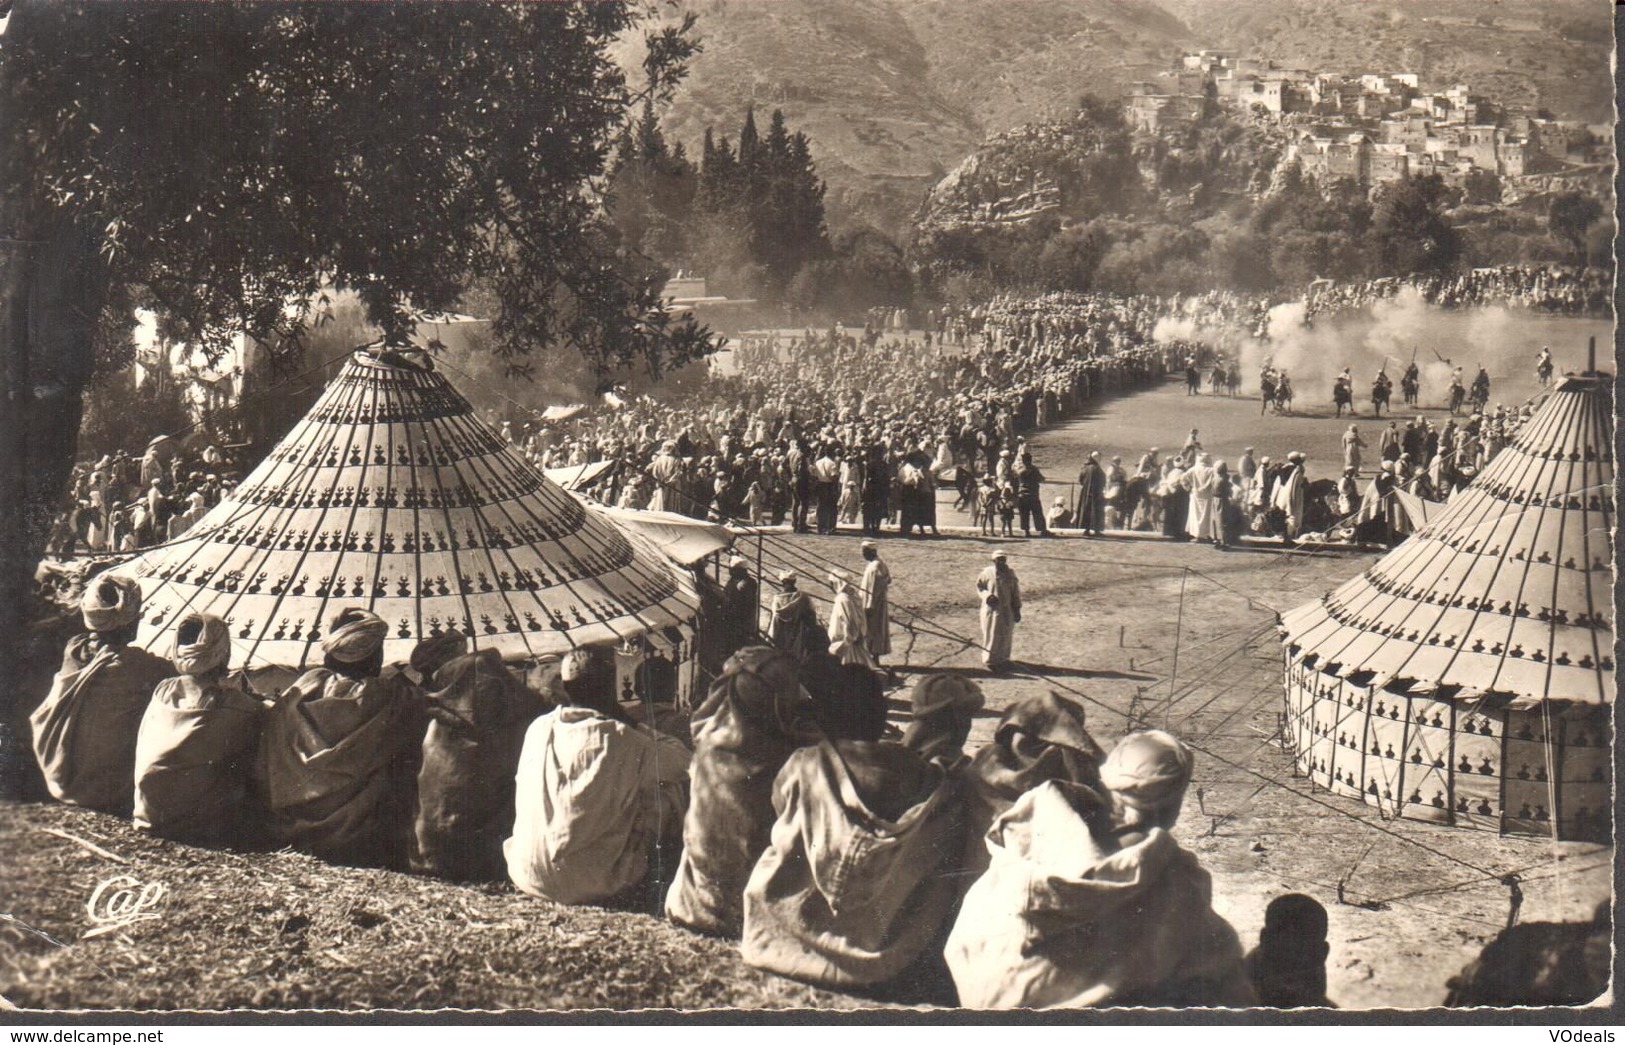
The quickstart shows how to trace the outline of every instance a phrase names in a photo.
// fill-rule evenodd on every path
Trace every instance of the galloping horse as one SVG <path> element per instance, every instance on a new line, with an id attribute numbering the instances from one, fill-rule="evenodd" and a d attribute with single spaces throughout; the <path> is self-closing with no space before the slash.
<path id="1" fill-rule="evenodd" d="M 1458 379 L 1449 386 L 1448 402 L 1449 410 L 1452 416 L 1458 415 L 1465 398 L 1465 391 Z"/>
<path id="2" fill-rule="evenodd" d="M 1266 370 L 1260 375 L 1261 417 L 1267 409 L 1275 403 L 1276 395 L 1276 382 L 1273 373 Z"/>
<path id="3" fill-rule="evenodd" d="M 1490 380 L 1486 371 L 1481 367 L 1472 384 L 1469 401 L 1476 412 L 1481 412 L 1487 405 L 1490 394 Z"/>
<path id="4" fill-rule="evenodd" d="M 1274 392 L 1274 401 L 1275 413 L 1280 414 L 1290 412 L 1293 398 L 1293 391 L 1288 377 L 1284 373 L 1279 375 Z"/>
<path id="5" fill-rule="evenodd" d="M 1372 383 L 1371 396 L 1374 416 L 1380 417 L 1384 409 L 1389 407 L 1391 396 L 1391 384 L 1386 380 L 1380 377 Z"/>
<path id="6" fill-rule="evenodd" d="M 1337 416 L 1340 418 L 1345 407 L 1349 408 L 1352 416 L 1355 412 L 1352 397 L 1352 392 L 1348 381 L 1340 377 L 1334 381 L 1333 398 Z"/>
<path id="7" fill-rule="evenodd" d="M 1409 406 L 1417 405 L 1419 398 L 1419 369 L 1413 361 L 1407 368 L 1402 378 L 1401 385 L 1404 403 Z"/>

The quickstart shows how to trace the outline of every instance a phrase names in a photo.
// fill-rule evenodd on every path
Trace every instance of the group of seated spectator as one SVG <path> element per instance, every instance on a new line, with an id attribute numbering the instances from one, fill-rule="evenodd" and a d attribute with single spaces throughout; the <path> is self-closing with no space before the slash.
<path id="1" fill-rule="evenodd" d="M 1170 834 L 1194 770 L 1191 750 L 1166 732 L 1130 733 L 1108 754 L 1089 735 L 1080 703 L 1055 693 L 1019 700 L 1003 712 L 991 743 L 970 755 L 963 747 L 985 697 L 976 682 L 954 674 L 923 675 L 913 686 L 907 728 L 889 740 L 884 705 L 837 709 L 795 655 L 752 643 L 731 653 L 679 736 L 656 731 L 617 701 L 612 661 L 591 646 L 564 655 L 539 691 L 525 684 L 491 651 L 472 652 L 455 632 L 423 641 L 405 666 L 383 670 L 384 621 L 360 607 L 341 610 L 322 644 L 323 661 L 272 698 L 257 696 L 229 666 L 230 637 L 222 620 L 192 612 L 178 621 L 169 660 L 131 646 L 142 600 L 135 582 L 106 574 L 92 579 L 81 606 L 88 633 L 71 640 L 52 691 L 32 716 L 35 752 L 51 792 L 59 800 L 127 817 L 151 833 L 196 843 L 290 847 L 336 863 L 392 867 L 467 881 L 506 876 L 517 889 L 560 904 L 606 904 L 662 912 L 683 926 L 739 939 L 747 962 L 808 982 L 988 1007 L 1117 1004 L 1244 1005 L 1257 1001 L 1236 932 L 1210 908 L 1210 878 Z M 1123 880 L 1136 882 L 1133 903 L 1117 902 Z M 1094 943 L 1104 931 L 1120 942 L 1107 952 Z"/>

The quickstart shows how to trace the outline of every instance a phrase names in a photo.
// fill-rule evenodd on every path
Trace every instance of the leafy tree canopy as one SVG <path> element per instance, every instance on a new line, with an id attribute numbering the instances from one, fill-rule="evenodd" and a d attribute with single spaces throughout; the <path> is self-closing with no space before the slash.
<path id="1" fill-rule="evenodd" d="M 472 283 L 487 281 L 495 294 L 494 347 L 520 371 L 535 351 L 570 345 L 606 369 L 642 359 L 657 367 L 705 350 L 704 331 L 671 320 L 658 304 L 663 273 L 627 266 L 602 211 L 604 166 L 617 133 L 644 99 L 669 95 L 697 47 L 688 22 L 650 32 L 643 78 L 633 84 L 608 54 L 611 43 L 635 28 L 643 12 L 631 2 L 473 4 L 89 2 L 18 3 L 0 48 L 0 109 L 9 132 L 0 146 L 0 172 L 10 192 L 6 234 L 37 242 L 65 221 L 82 229 L 106 270 L 105 327 L 125 323 L 132 297 L 151 300 L 170 327 L 165 333 L 208 347 L 238 333 L 297 335 L 307 317 L 298 305 L 328 286 L 358 291 L 373 321 L 393 335 L 410 328 L 413 310 L 452 310 Z"/>

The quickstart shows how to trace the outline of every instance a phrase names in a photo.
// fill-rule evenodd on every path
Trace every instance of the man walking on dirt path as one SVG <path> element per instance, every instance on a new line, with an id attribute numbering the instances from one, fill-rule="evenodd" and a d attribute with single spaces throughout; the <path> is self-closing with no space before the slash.
<path id="1" fill-rule="evenodd" d="M 990 671 L 1001 672 L 1009 668 L 1014 626 L 1021 622 L 1021 600 L 1019 583 L 1015 574 L 1008 566 L 1005 551 L 997 550 L 992 553 L 992 564 L 981 573 L 978 580 L 980 634 L 984 664 Z"/>

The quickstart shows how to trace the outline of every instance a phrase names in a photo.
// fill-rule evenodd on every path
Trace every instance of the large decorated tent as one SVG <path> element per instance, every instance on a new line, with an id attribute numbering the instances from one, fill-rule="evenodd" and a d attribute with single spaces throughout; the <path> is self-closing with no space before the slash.
<path id="1" fill-rule="evenodd" d="M 593 643 L 676 664 L 690 659 L 698 599 L 692 579 L 644 537 L 620 526 L 555 485 L 490 429 L 421 351 L 372 346 L 355 352 L 308 413 L 243 482 L 176 541 L 150 550 L 118 569 L 142 581 L 145 609 L 137 644 L 166 654 L 174 622 L 187 610 L 207 611 L 228 621 L 235 646 L 233 666 L 298 670 L 322 662 L 321 639 L 334 616 L 348 606 L 367 606 L 390 623 L 385 663 L 404 662 L 419 641 L 451 630 L 466 634 L 475 648 L 493 648 L 510 661 L 531 661 Z"/>
<path id="2" fill-rule="evenodd" d="M 1288 731 L 1300 769 L 1321 786 L 1368 801 L 1391 815 L 1561 838 L 1606 838 L 1611 825 L 1611 710 L 1615 684 L 1612 612 L 1614 491 L 1612 402 L 1607 378 L 1589 374 L 1566 379 L 1471 485 L 1393 552 L 1321 599 L 1283 614 Z"/>

